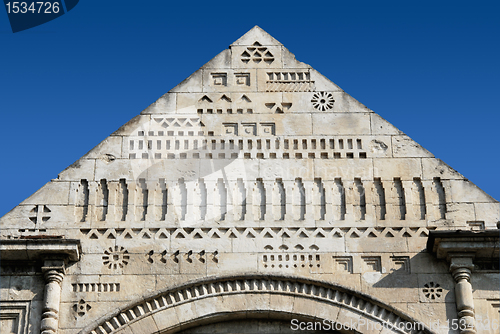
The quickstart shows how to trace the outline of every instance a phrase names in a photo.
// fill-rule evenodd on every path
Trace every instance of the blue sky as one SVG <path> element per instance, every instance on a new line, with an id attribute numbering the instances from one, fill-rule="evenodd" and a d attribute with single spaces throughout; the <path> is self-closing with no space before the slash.
<path id="1" fill-rule="evenodd" d="M 72 11 L 49 23 L 15 34 L 11 32 L 6 12 L 0 8 L 0 102 L 2 139 L 0 205 L 1 217 L 110 134 L 192 73 L 255 25 L 261 27 L 285 45 L 298 59 L 311 65 L 354 97 L 389 121 L 495 198 L 500 200 L 499 145 L 500 106 L 497 100 L 500 90 L 500 19 L 500 1 L 412 1 L 236 2 L 232 1 L 202 2 L 90 0 L 80 2 Z"/>

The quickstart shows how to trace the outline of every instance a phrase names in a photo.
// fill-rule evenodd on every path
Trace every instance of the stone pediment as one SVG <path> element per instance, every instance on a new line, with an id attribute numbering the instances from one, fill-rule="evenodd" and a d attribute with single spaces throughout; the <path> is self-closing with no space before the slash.
<path id="1" fill-rule="evenodd" d="M 262 226 L 275 228 L 316 226 L 348 229 L 339 234 L 353 233 L 351 228 L 361 228 L 360 236 L 370 227 L 375 235 L 385 228 L 432 229 L 494 227 L 499 218 L 499 203 L 381 117 L 357 101 L 310 66 L 297 60 L 281 43 L 256 26 L 177 86 L 167 93 L 114 133 L 1 219 L 3 235 L 15 236 L 42 233 L 84 237 L 86 231 L 102 227 L 110 228 L 165 227 L 211 228 L 221 225 L 225 228 Z M 227 231 L 210 234 L 226 235 Z"/>
<path id="2" fill-rule="evenodd" d="M 455 304 L 454 285 L 473 279 L 483 300 L 476 299 L 477 314 L 498 319 L 498 283 L 498 250 L 492 237 L 500 216 L 499 203 L 373 111 L 368 109 L 310 66 L 297 60 L 284 46 L 260 28 L 255 27 L 119 129 L 0 219 L 2 275 L 8 277 L 1 293 L 16 302 L 2 301 L 2 308 L 15 310 L 2 326 L 15 324 L 13 319 L 23 319 L 30 308 L 44 330 L 101 334 L 173 332 L 246 315 L 252 328 L 265 328 L 253 317 L 327 319 L 339 323 L 355 320 L 348 329 L 363 333 L 375 332 L 364 325 L 388 326 L 382 332 L 410 332 L 391 328 L 420 320 L 427 325 L 465 317 L 472 329 L 474 302 Z M 35 269 L 43 260 L 44 287 Z M 430 255 L 434 250 L 439 258 L 450 258 L 451 268 Z M 44 295 L 43 310 L 40 301 L 26 301 Z M 460 294 L 473 293 L 470 284 Z M 452 230 L 471 230 L 460 236 Z M 477 267 L 479 272 L 471 276 L 469 271 Z M 423 326 L 420 332 L 435 332 Z"/>

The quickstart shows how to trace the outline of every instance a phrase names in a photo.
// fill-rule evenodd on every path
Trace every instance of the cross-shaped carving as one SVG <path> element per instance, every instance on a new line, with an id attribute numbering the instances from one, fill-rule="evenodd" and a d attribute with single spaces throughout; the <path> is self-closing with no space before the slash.
<path id="1" fill-rule="evenodd" d="M 45 205 L 37 205 L 30 211 L 30 214 L 29 218 L 34 224 L 38 226 L 42 223 L 48 221 L 50 218 L 50 214 L 51 210 Z"/>

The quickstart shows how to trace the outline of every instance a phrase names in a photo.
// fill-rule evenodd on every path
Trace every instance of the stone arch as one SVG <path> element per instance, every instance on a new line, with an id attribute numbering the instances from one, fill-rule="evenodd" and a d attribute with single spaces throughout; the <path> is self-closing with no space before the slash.
<path id="1" fill-rule="evenodd" d="M 206 324 L 244 318 L 299 319 L 303 321 L 319 321 L 326 320 L 344 331 L 359 333 L 434 333 L 417 320 L 374 298 L 359 292 L 334 284 L 290 276 L 282 276 L 244 275 L 246 276 L 211 277 L 186 283 L 180 286 L 162 291 L 143 299 L 98 320 L 82 330 L 79 334 L 131 334 L 174 333 L 181 330 Z"/>

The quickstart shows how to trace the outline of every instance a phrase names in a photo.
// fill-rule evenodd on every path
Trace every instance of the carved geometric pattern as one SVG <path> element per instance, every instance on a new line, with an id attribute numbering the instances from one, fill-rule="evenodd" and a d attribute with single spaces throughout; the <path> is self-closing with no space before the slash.
<path id="1" fill-rule="evenodd" d="M 198 100 L 198 104 L 200 107 L 211 108 L 215 108 L 215 111 L 212 109 L 212 113 L 223 113 L 221 112 L 217 112 L 217 106 L 221 106 L 226 105 L 227 107 L 227 103 L 232 103 L 233 101 L 228 95 L 224 94 L 221 95 L 212 93 L 213 94 L 204 95 Z M 249 107 L 248 103 L 252 102 L 250 98 L 247 95 L 243 94 L 238 98 L 234 94 L 233 96 L 236 103 L 235 108 L 242 107 Z M 244 81 L 249 78 L 249 73 L 240 73 L 237 77 Z M 233 111 L 227 113 L 237 113 L 236 111 L 232 112 Z M 209 106 L 209 104 L 214 104 L 215 100 L 215 106 L 213 105 Z"/>
<path id="2" fill-rule="evenodd" d="M 293 268 L 312 268 L 317 267 L 318 269 L 321 265 L 321 255 L 317 254 L 297 253 L 287 253 L 285 254 L 266 254 L 262 255 L 262 260 L 264 264 L 264 268 L 272 269 Z"/>
<path id="3" fill-rule="evenodd" d="M 151 218 L 159 221 L 166 220 L 166 216 L 167 212 L 174 213 L 177 209 L 182 209 L 184 213 L 180 216 L 180 220 L 186 220 L 186 211 L 192 214 L 196 206 L 202 210 L 199 204 L 195 204 L 188 205 L 187 200 L 187 196 L 194 197 L 196 202 L 205 202 L 206 198 L 206 191 L 196 192 L 193 189 L 187 190 L 184 178 L 181 178 L 168 184 L 168 190 L 164 179 L 159 179 L 159 183 L 150 182 L 146 183 L 145 179 L 139 179 L 138 182 L 134 181 L 128 182 L 124 179 L 120 179 L 118 186 L 121 190 L 110 204 L 119 209 L 118 216 L 121 221 L 125 221 L 128 214 L 135 214 L 138 220 L 145 220 Z M 313 193 L 316 198 L 315 202 L 319 210 L 318 220 L 325 220 L 326 214 L 327 202 L 330 198 L 330 203 L 336 202 L 340 205 L 330 206 L 327 207 L 332 208 L 332 219 L 345 221 L 347 205 L 354 204 L 354 217 L 358 219 L 365 220 L 366 210 L 367 205 L 361 197 L 364 197 L 364 184 L 370 186 L 371 181 L 367 181 L 361 182 L 361 179 L 354 179 L 355 188 L 351 180 L 346 180 L 346 184 L 347 188 L 344 187 L 342 179 L 338 178 L 333 179 L 334 191 L 330 191 L 327 196 L 324 190 L 324 184 L 321 178 L 316 178 L 314 182 Z M 258 218 L 260 220 L 271 217 L 272 210 L 265 210 L 265 206 L 281 206 L 281 215 L 275 215 L 274 220 L 286 220 L 285 215 L 291 219 L 298 220 L 303 220 L 307 210 L 310 213 L 314 212 L 313 202 L 306 203 L 302 202 L 299 206 L 301 210 L 293 214 L 293 207 L 288 209 L 283 200 L 283 194 L 287 197 L 286 191 L 293 196 L 294 189 L 303 189 L 304 186 L 300 178 L 293 180 L 284 180 L 277 178 L 273 183 L 277 186 L 277 190 L 281 195 L 273 199 L 267 203 L 263 202 L 265 188 L 271 189 L 272 184 L 263 185 L 262 180 L 256 179 L 253 184 L 259 184 L 258 188 L 252 189 L 252 185 L 250 180 L 245 181 L 246 185 L 242 181 L 238 186 L 219 178 L 221 188 L 224 187 L 224 191 L 234 187 L 242 191 L 246 188 L 251 190 L 255 196 L 255 200 L 259 197 L 261 201 L 258 206 L 261 214 Z M 94 188 L 97 184 L 97 189 L 106 189 L 106 191 L 101 191 L 97 192 L 97 203 L 102 203 L 106 206 L 97 205 L 96 207 L 101 221 L 105 220 L 108 212 L 109 192 L 106 179 L 101 179 L 100 183 L 93 180 L 91 184 Z M 385 195 L 384 188 L 380 180 L 375 179 L 374 184 L 377 190 L 377 196 L 375 196 L 375 207 L 378 215 L 385 219 L 386 215 L 386 204 Z M 348 237 L 358 238 L 366 231 L 368 231 L 368 237 L 375 238 L 379 236 L 379 232 L 384 230 L 384 227 L 366 228 L 361 228 L 350 230 Z M 406 218 L 401 213 L 406 211 L 406 202 L 403 197 L 399 197 L 395 204 L 396 209 L 399 205 L 399 210 L 391 210 L 390 213 L 395 219 L 402 220 Z M 226 142 L 222 140 L 219 144 L 216 140 L 206 141 L 205 146 L 209 146 L 216 151 L 218 143 L 221 148 L 226 146 L 235 150 L 243 140 Z M 182 194 L 179 204 L 168 200 L 167 194 L 171 189 L 176 187 L 181 190 Z M 399 188 L 398 194 L 404 194 L 402 181 L 398 178 L 393 181 L 384 181 L 386 188 L 392 184 Z M 225 211 L 222 219 L 241 221 L 249 217 L 245 214 L 239 214 L 239 218 L 229 212 L 227 216 Z M 403 228 L 394 228 L 387 230 L 384 236 L 389 238 L 396 237 Z M 233 207 L 244 207 L 248 208 L 250 206 L 241 195 L 240 198 L 233 202 Z M 271 146 L 271 139 L 255 140 L 257 148 L 261 148 Z M 136 201 L 132 202 L 132 196 L 129 196 L 129 186 L 134 188 L 142 195 Z M 161 211 L 155 210 L 154 206 L 149 199 L 156 195 L 161 195 L 157 204 L 162 206 Z M 217 196 L 220 201 L 220 207 L 226 210 L 227 206 L 227 197 L 219 193 Z M 196 187 L 201 188 L 206 188 L 207 183 L 201 178 L 199 178 Z M 262 124 L 262 129 L 268 129 L 272 134 L 273 128 L 273 123 Z M 204 213 L 194 218 L 207 221 L 214 217 L 207 217 Z M 443 208 L 442 212 L 445 212 L 446 206 L 444 195 L 439 201 L 441 201 Z M 413 235 L 405 229 L 401 237 L 410 237 Z M 300 191 L 301 201 L 305 200 L 304 191 Z M 135 206 L 136 210 L 132 210 L 128 210 L 129 205 Z M 115 239 L 115 235 L 109 235 L 108 238 Z M 257 123 L 242 123 L 249 126 Z M 422 230 L 423 235 L 425 237 L 429 234 Z M 246 143 L 250 144 L 253 140 L 247 139 Z M 222 156 L 227 154 L 213 151 Z M 72 194 L 78 194 L 75 187 Z M 98 238 L 98 235 L 92 235 L 91 238 Z M 197 175 L 190 173 L 190 177 Z M 419 191 L 423 194 L 423 187 Z M 218 168 L 225 167 L 220 164 Z M 296 187 L 291 189 L 286 186 Z M 348 196 L 344 196 L 347 190 Z M 298 204 L 292 204 L 297 208 Z M 80 220 L 79 215 L 76 220 Z M 388 191 L 388 195 L 392 194 Z M 85 203 L 89 203 L 86 199 Z M 85 204 L 85 208 L 89 204 Z M 82 216 L 86 217 L 86 213 Z M 235 210 L 232 213 L 236 214 Z M 348 194 L 354 194 L 354 196 Z"/>
<path id="4" fill-rule="evenodd" d="M 235 122 L 227 123 L 223 122 L 222 127 L 223 134 L 241 138 L 219 139 L 208 139 L 214 135 L 214 131 L 202 131 L 203 123 L 198 129 L 190 128 L 169 128 L 176 131 L 148 131 L 146 136 L 144 131 L 139 131 L 140 135 L 129 139 L 128 153 L 131 159 L 147 159 L 151 158 L 158 159 L 174 159 L 178 158 L 191 159 L 207 158 L 207 153 L 219 151 L 229 158 L 236 148 L 238 152 L 244 152 L 243 158 L 304 159 L 366 159 L 370 153 L 363 149 L 363 142 L 361 138 L 322 138 L 318 136 L 314 137 L 276 137 L 270 142 L 265 145 L 259 145 L 259 139 L 245 139 L 250 136 L 273 136 L 277 133 L 275 123 L 271 122 L 252 123 L 246 122 Z M 198 109 L 198 114 L 229 113 L 253 113 L 253 109 L 249 108 L 236 109 Z M 292 103 L 265 103 L 266 108 L 272 113 L 283 113 L 292 107 Z M 209 159 L 218 158 L 218 154 L 211 154 Z M 216 146 L 206 144 L 211 141 L 216 141 Z M 232 140 L 235 145 L 227 145 Z M 178 157 L 181 151 L 185 156 Z"/>
<path id="5" fill-rule="evenodd" d="M 242 107 L 244 106 L 240 106 L 234 109 L 232 108 L 207 108 L 205 109 L 201 108 L 197 109 L 197 113 L 200 114 L 245 114 L 243 113 L 251 114 L 253 113 L 253 109 L 248 106 Z"/>
<path id="6" fill-rule="evenodd" d="M 271 64 L 274 60 L 274 56 L 267 48 L 262 46 L 259 42 L 254 42 L 253 46 L 249 46 L 241 55 L 241 61 L 247 64 L 251 61 L 255 63 L 259 63 L 263 61 L 267 63 L 267 64 Z"/>
<path id="7" fill-rule="evenodd" d="M 422 290 L 425 296 L 426 297 L 432 300 L 434 300 L 437 298 L 441 297 L 443 290 L 438 283 L 430 282 L 425 284 L 423 289 Z"/>
<path id="8" fill-rule="evenodd" d="M 392 263 L 393 267 L 391 270 L 397 273 L 408 274 L 410 273 L 410 261 L 408 256 L 391 256 Z"/>
<path id="9" fill-rule="evenodd" d="M 119 292 L 120 290 L 120 283 L 74 283 L 72 284 L 73 292 Z"/>
<path id="10" fill-rule="evenodd" d="M 229 135 L 237 136 L 239 134 L 242 136 L 254 136 L 258 135 L 263 136 L 268 136 L 275 135 L 275 123 L 267 122 L 263 123 L 244 123 L 240 124 L 236 123 L 223 123 L 224 131 L 223 129 L 224 134 Z M 230 144 L 225 150 L 239 150 L 234 143 L 232 148 Z M 217 149 L 223 150 L 220 143 L 215 144 Z M 259 149 L 259 145 L 259 141 L 257 141 L 257 149 Z M 261 145 L 260 149 L 262 149 Z"/>
<path id="11" fill-rule="evenodd" d="M 29 218 L 32 222 L 38 226 L 42 223 L 48 221 L 50 218 L 50 214 L 51 210 L 45 205 L 37 205 L 33 207 L 34 208 L 30 211 L 30 215 Z"/>
<path id="12" fill-rule="evenodd" d="M 362 256 L 362 260 L 364 261 L 365 269 L 366 271 L 377 272 L 381 272 L 382 270 L 381 261 L 381 257 L 379 256 Z"/>
<path id="13" fill-rule="evenodd" d="M 18 229 L 18 232 L 23 234 L 24 236 L 31 235 L 39 235 L 40 232 L 45 232 L 48 230 L 44 229 L 40 229 L 36 228 L 37 229 Z"/>
<path id="14" fill-rule="evenodd" d="M 219 100 L 217 101 L 220 102 L 226 102 L 230 103 L 232 102 L 231 98 L 224 94 L 223 94 Z"/>
<path id="15" fill-rule="evenodd" d="M 122 268 L 127 265 L 130 257 L 127 250 L 123 247 L 114 246 L 116 247 L 111 247 L 103 252 L 106 254 L 102 256 L 103 264 L 110 269 L 115 269 L 119 267 Z"/>
<path id="16" fill-rule="evenodd" d="M 250 73 L 235 73 L 235 81 L 236 85 L 243 86 L 250 86 Z M 245 96 L 244 94 L 243 96 Z M 250 102 L 249 100 L 248 102 Z"/>
<path id="17" fill-rule="evenodd" d="M 265 103 L 265 106 L 269 109 L 274 113 L 284 113 L 284 111 L 288 111 L 291 108 L 292 104 L 293 103 L 281 103 L 281 105 L 274 103 Z"/>
<path id="18" fill-rule="evenodd" d="M 333 108 L 334 102 L 333 96 L 331 93 L 325 92 L 318 92 L 313 95 L 313 96 L 311 100 L 315 109 L 322 111 L 325 111 Z"/>
<path id="19" fill-rule="evenodd" d="M 91 308 L 91 306 L 84 300 L 82 298 L 79 302 L 73 305 L 73 311 L 80 317 L 84 316 Z"/>
<path id="20" fill-rule="evenodd" d="M 170 127 L 199 127 L 200 125 L 200 119 L 198 118 L 159 118 L 155 117 L 154 119 L 156 123 L 160 124 L 161 126 L 165 128 Z"/>
<path id="21" fill-rule="evenodd" d="M 185 228 L 140 228 L 80 229 L 80 232 L 88 239 L 107 239 L 111 235 L 117 238 L 121 237 L 128 239 L 158 239 L 181 238 L 191 239 L 245 238 L 276 238 L 280 239 L 285 238 L 314 238 L 321 235 L 328 239 L 345 238 L 363 238 L 368 237 L 372 238 L 385 237 L 389 232 L 392 237 L 427 237 L 430 231 L 436 228 L 414 227 L 372 227 L 368 228 L 344 227 L 324 227 L 314 228 L 292 227 L 271 227 L 265 228 L 255 227 L 239 228 L 235 227 L 229 228 Z"/>
<path id="22" fill-rule="evenodd" d="M 310 72 L 267 72 L 266 91 L 269 92 L 305 92 L 314 91 L 314 81 L 310 80 Z"/>
<path id="23" fill-rule="evenodd" d="M 485 225 L 484 221 L 467 221 L 467 223 L 470 227 L 471 230 L 483 230 L 485 229 Z"/>
<path id="24" fill-rule="evenodd" d="M 368 318 L 375 322 L 379 322 L 399 333 L 410 333 L 403 328 L 413 328 L 410 319 L 394 310 L 389 309 L 378 303 L 373 302 L 367 297 L 347 292 L 335 286 L 309 281 L 301 281 L 290 278 L 266 276 L 249 276 L 244 278 L 217 278 L 191 284 L 186 287 L 175 288 L 140 303 L 124 309 L 120 312 L 103 320 L 94 328 L 79 333 L 86 334 L 107 334 L 115 332 L 147 316 L 178 305 L 201 299 L 241 293 L 247 294 L 251 293 L 258 294 L 272 293 L 273 294 L 293 297 L 306 298 L 342 307 Z M 431 333 L 429 329 L 422 326 L 419 331 L 413 333 Z"/>
<path id="25" fill-rule="evenodd" d="M 335 272 L 342 273 L 353 273 L 353 261 L 352 256 L 334 256 L 335 264 Z"/>
<path id="26" fill-rule="evenodd" d="M 225 73 L 211 73 L 212 79 L 212 84 L 216 86 L 227 86 L 227 74 Z"/>
<path id="27" fill-rule="evenodd" d="M 205 252 L 205 250 L 199 251 L 199 252 L 191 250 L 182 253 L 178 250 L 169 254 L 166 250 L 161 252 L 155 252 L 153 249 L 146 254 L 147 261 L 150 263 L 163 263 L 165 264 L 169 262 L 179 263 L 181 259 L 188 263 L 206 263 L 208 257 L 213 262 L 218 263 L 218 250 L 210 253 Z"/>

